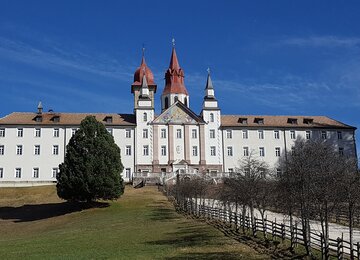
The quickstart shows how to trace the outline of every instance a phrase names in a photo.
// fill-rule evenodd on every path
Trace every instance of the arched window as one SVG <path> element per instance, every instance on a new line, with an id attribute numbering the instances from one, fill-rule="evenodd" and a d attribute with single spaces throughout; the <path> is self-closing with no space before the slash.
<path id="1" fill-rule="evenodd" d="M 167 109 L 169 105 L 168 102 L 168 97 L 165 97 L 164 104 L 165 102 L 165 109 Z"/>
<path id="2" fill-rule="evenodd" d="M 174 104 L 177 100 L 178 102 L 178 96 L 175 96 L 174 99 Z"/>
<path id="3" fill-rule="evenodd" d="M 144 113 L 143 116 L 143 121 L 146 122 L 147 120 L 147 113 Z"/>
<path id="4" fill-rule="evenodd" d="M 210 122 L 214 122 L 214 114 L 212 113 L 210 113 Z"/>
<path id="5" fill-rule="evenodd" d="M 185 107 L 186 105 L 188 107 L 187 97 L 185 97 L 184 100 Z"/>

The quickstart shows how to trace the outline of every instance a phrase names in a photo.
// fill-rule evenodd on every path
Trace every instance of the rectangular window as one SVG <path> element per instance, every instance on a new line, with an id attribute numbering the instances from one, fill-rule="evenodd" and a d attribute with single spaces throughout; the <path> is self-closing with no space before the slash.
<path id="1" fill-rule="evenodd" d="M 275 155 L 276 157 L 280 157 L 280 147 L 276 147 L 275 150 Z"/>
<path id="2" fill-rule="evenodd" d="M 274 130 L 274 138 L 276 139 L 280 139 L 280 137 L 279 130 Z"/>
<path id="3" fill-rule="evenodd" d="M 34 154 L 36 155 L 40 155 L 40 145 L 35 145 L 34 148 Z"/>
<path id="4" fill-rule="evenodd" d="M 214 129 L 210 129 L 210 138 L 213 139 L 215 138 L 215 130 Z"/>
<path id="5" fill-rule="evenodd" d="M 192 152 L 193 156 L 198 156 L 198 147 L 197 146 L 193 146 L 192 148 Z"/>
<path id="6" fill-rule="evenodd" d="M 126 168 L 125 171 L 125 177 L 127 178 L 131 178 L 131 168 Z"/>
<path id="7" fill-rule="evenodd" d="M 161 129 L 161 138 L 164 139 L 166 138 L 166 129 Z"/>
<path id="8" fill-rule="evenodd" d="M 248 139 L 248 130 L 243 130 L 242 133 L 242 138 L 244 139 Z"/>
<path id="9" fill-rule="evenodd" d="M 196 129 L 192 129 L 192 138 L 195 139 L 197 138 L 197 130 Z"/>
<path id="10" fill-rule="evenodd" d="M 215 146 L 211 146 L 210 149 L 210 155 L 212 156 L 216 156 L 216 147 Z"/>
<path id="11" fill-rule="evenodd" d="M 339 131 L 337 132 L 337 136 L 339 140 L 342 139 L 342 133 L 343 132 Z"/>
<path id="12" fill-rule="evenodd" d="M 0 137 L 5 137 L 5 129 L 4 128 L 0 128 Z"/>
<path id="13" fill-rule="evenodd" d="M 52 168 L 52 173 L 51 177 L 54 178 L 56 178 L 59 171 L 59 169 L 55 167 L 56 168 Z"/>
<path id="14" fill-rule="evenodd" d="M 311 131 L 306 131 L 306 138 L 308 141 L 311 137 Z"/>
<path id="15" fill-rule="evenodd" d="M 126 145 L 125 154 L 125 155 L 130 156 L 131 154 L 131 147 L 129 144 L 127 147 Z"/>
<path id="16" fill-rule="evenodd" d="M 292 139 L 296 139 L 295 131 L 293 130 L 291 130 L 290 133 L 290 138 Z"/>
<path id="17" fill-rule="evenodd" d="M 291 148 L 291 155 L 295 155 L 295 147 L 293 145 Z"/>
<path id="18" fill-rule="evenodd" d="M 243 156 L 249 156 L 249 148 L 247 147 L 243 147 Z"/>
<path id="19" fill-rule="evenodd" d="M 281 175 L 282 171 L 280 168 L 277 168 L 276 171 L 277 176 L 279 177 Z"/>
<path id="20" fill-rule="evenodd" d="M 166 156 L 166 146 L 161 146 L 161 156 Z"/>
<path id="21" fill-rule="evenodd" d="M 227 152 L 228 156 L 233 156 L 233 147 L 232 146 L 228 146 L 227 148 Z"/>
<path id="22" fill-rule="evenodd" d="M 149 154 L 149 146 L 148 145 L 144 145 L 143 148 L 143 154 L 144 156 L 148 156 Z"/>
<path id="23" fill-rule="evenodd" d="M 21 178 L 21 168 L 16 168 L 15 171 L 15 178 Z"/>
<path id="24" fill-rule="evenodd" d="M 339 155 L 343 156 L 344 154 L 344 148 L 340 147 L 339 148 Z"/>
<path id="25" fill-rule="evenodd" d="M 57 145 L 53 145 L 53 155 L 58 155 L 59 153 L 59 146 Z"/>
<path id="26" fill-rule="evenodd" d="M 3 178 L 3 168 L 0 168 L 0 178 Z"/>
<path id="27" fill-rule="evenodd" d="M 21 145 L 17 145 L 16 152 L 17 155 L 22 155 L 23 151 L 23 146 Z"/>
<path id="28" fill-rule="evenodd" d="M 327 132 L 325 131 L 321 131 L 321 138 L 323 139 L 327 139 Z"/>
<path id="29" fill-rule="evenodd" d="M 229 129 L 227 130 L 226 131 L 226 138 L 228 139 L 232 139 L 232 131 L 233 130 Z"/>
<path id="30" fill-rule="evenodd" d="M 74 128 L 72 130 L 72 136 L 75 135 L 75 134 L 77 130 L 78 129 Z M 55 129 L 54 131 L 54 137 L 55 135 Z"/>
<path id="31" fill-rule="evenodd" d="M 143 138 L 146 139 L 148 138 L 148 129 L 143 129 Z"/>
<path id="32" fill-rule="evenodd" d="M 228 168 L 228 172 L 231 173 L 235 172 L 234 171 L 234 169 L 232 168 Z"/>
<path id="33" fill-rule="evenodd" d="M 4 155 L 4 151 L 5 151 L 4 145 L 0 145 L 0 155 Z"/>
<path id="34" fill-rule="evenodd" d="M 59 128 L 54 128 L 53 131 L 53 137 L 59 137 Z M 74 131 L 73 135 L 75 133 Z"/>
<path id="35" fill-rule="evenodd" d="M 18 128 L 17 131 L 17 137 L 23 137 L 23 129 L 22 128 Z"/>
<path id="36" fill-rule="evenodd" d="M 259 139 L 264 139 L 264 131 L 262 130 L 258 130 L 258 135 Z"/>
<path id="37" fill-rule="evenodd" d="M 39 178 L 39 168 L 33 168 L 33 178 Z"/>
<path id="38" fill-rule="evenodd" d="M 111 128 L 107 128 L 108 133 L 111 135 L 113 135 L 113 129 Z"/>
<path id="39" fill-rule="evenodd" d="M 177 129 L 176 134 L 176 135 L 178 139 L 182 138 L 182 136 L 181 129 Z"/>
<path id="40" fill-rule="evenodd" d="M 260 157 L 264 157 L 265 155 L 265 151 L 264 147 L 259 147 L 259 153 Z"/>
<path id="41" fill-rule="evenodd" d="M 125 129 L 125 138 L 131 138 L 131 129 Z"/>
<path id="42" fill-rule="evenodd" d="M 35 135 L 34 133 L 35 137 L 41 137 L 41 129 L 40 128 L 36 128 L 35 131 Z"/>

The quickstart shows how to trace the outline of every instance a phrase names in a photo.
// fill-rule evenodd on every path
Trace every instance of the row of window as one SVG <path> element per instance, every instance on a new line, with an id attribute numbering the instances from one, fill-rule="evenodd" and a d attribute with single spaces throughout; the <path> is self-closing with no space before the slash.
<path id="1" fill-rule="evenodd" d="M 32 178 L 36 178 L 34 179 L 40 178 L 40 169 L 37 167 L 36 167 L 32 169 Z M 15 168 L 14 173 L 14 177 L 17 178 L 22 178 L 22 172 L 23 174 L 22 168 Z M 53 167 L 51 173 L 51 178 L 56 178 L 57 174 L 59 171 L 60 170 L 56 167 Z M 0 178 L 4 178 L 4 175 L 5 173 L 3 168 L 0 168 Z"/>
<path id="2" fill-rule="evenodd" d="M 16 136 L 19 137 L 23 137 L 24 133 L 24 129 L 22 128 L 17 128 Z M 34 131 L 34 136 L 37 137 L 41 137 L 41 128 L 35 128 Z M 53 131 L 53 137 L 59 137 L 59 128 L 54 128 Z M 0 128 L 0 137 L 5 137 L 5 128 Z M 76 131 L 76 129 L 73 129 L 73 131 Z"/>
<path id="3" fill-rule="evenodd" d="M 265 148 L 263 147 L 259 147 L 258 149 L 258 153 L 260 157 L 265 157 Z M 243 147 L 243 156 L 250 156 L 249 147 Z M 227 149 L 227 155 L 229 156 L 233 156 L 233 148 L 232 146 L 228 146 Z M 276 157 L 280 157 L 281 155 L 281 151 L 280 147 L 275 147 L 275 155 Z M 344 148 L 339 146 L 338 151 L 340 155 L 344 155 Z M 292 146 L 292 152 L 294 148 Z"/>
<path id="4" fill-rule="evenodd" d="M 320 131 L 320 135 L 322 139 L 328 139 L 329 136 L 328 131 Z M 34 137 L 41 137 L 41 128 L 34 128 Z M 226 131 L 226 138 L 231 140 L 233 135 L 231 128 Z M 248 130 L 242 130 L 242 139 L 248 139 L 249 135 Z M 167 138 L 166 129 L 161 129 L 160 134 L 161 139 Z M 198 136 L 197 129 L 192 129 L 191 137 L 195 140 Z M 23 137 L 23 128 L 17 128 L 17 137 Z M 59 137 L 59 128 L 53 128 L 53 137 Z M 125 129 L 125 138 L 131 138 L 131 129 Z M 264 130 L 258 130 L 258 139 L 264 139 Z M 280 130 L 274 130 L 274 139 L 280 139 Z M 182 130 L 177 128 L 176 133 L 176 138 L 182 138 Z M 290 139 L 296 139 L 296 131 L 291 129 L 290 134 Z M 310 140 L 312 136 L 312 131 L 306 131 L 305 138 Z M 209 134 L 210 138 L 215 138 L 215 129 L 210 129 Z M 341 131 L 337 131 L 337 136 L 338 140 L 343 139 L 343 135 Z M 5 128 L 0 128 L 0 137 L 5 137 Z M 148 129 L 143 129 L 143 138 L 148 138 Z M 108 131 L 111 135 L 113 132 L 111 128 L 107 128 Z M 74 135 L 77 129 L 73 128 L 72 131 L 72 135 Z"/>
<path id="5" fill-rule="evenodd" d="M 320 135 L 322 139 L 328 139 L 329 135 L 327 130 L 326 132 L 325 130 L 320 132 Z M 242 138 L 244 139 L 248 139 L 249 136 L 248 131 L 249 130 L 242 130 Z M 228 139 L 232 139 L 232 131 L 233 130 L 229 129 L 227 130 L 226 131 L 226 138 Z M 274 130 L 273 135 L 274 133 L 274 139 L 280 139 L 280 131 L 278 130 Z M 260 139 L 264 139 L 264 131 L 262 130 L 258 130 L 258 138 Z M 305 136 L 306 139 L 311 139 L 312 137 L 312 131 L 306 131 Z M 296 132 L 295 130 L 291 130 L 290 133 L 290 138 L 292 139 L 296 139 Z M 341 131 L 337 131 L 337 138 L 340 139 L 338 140 L 343 139 L 343 135 Z M 211 136 L 211 131 L 210 133 L 210 138 Z"/>
<path id="6" fill-rule="evenodd" d="M 23 153 L 23 145 L 17 145 L 16 148 L 16 155 L 22 155 Z M 59 145 L 53 145 L 52 150 L 52 154 L 54 155 L 58 155 L 59 153 Z M 40 155 L 41 149 L 40 150 L 40 145 L 34 145 L 34 155 Z M 0 145 L 0 155 L 4 155 L 5 153 L 5 147 L 4 145 Z"/>

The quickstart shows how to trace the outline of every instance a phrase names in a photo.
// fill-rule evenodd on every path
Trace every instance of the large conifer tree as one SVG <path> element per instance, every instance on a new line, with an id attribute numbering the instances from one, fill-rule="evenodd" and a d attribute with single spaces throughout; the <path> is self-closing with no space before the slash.
<path id="1" fill-rule="evenodd" d="M 119 198 L 124 190 L 123 180 L 121 176 L 123 169 L 120 156 L 120 148 L 115 144 L 113 136 L 109 134 L 104 125 L 96 120 L 94 116 L 87 116 L 81 123 L 80 128 L 70 140 L 66 148 L 66 154 L 64 162 L 59 167 L 60 170 L 57 176 L 57 193 L 60 198 L 71 201 L 93 201 L 99 199 L 109 200 Z"/>

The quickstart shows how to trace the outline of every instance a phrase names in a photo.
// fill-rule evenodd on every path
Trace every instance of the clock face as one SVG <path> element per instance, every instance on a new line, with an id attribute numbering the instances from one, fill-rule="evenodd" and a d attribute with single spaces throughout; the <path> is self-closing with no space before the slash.
<path id="1" fill-rule="evenodd" d="M 181 147 L 179 146 L 177 146 L 176 149 L 177 154 L 180 154 L 181 150 Z"/>

